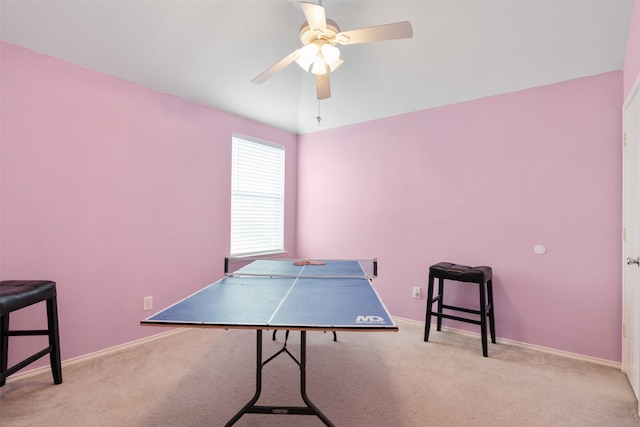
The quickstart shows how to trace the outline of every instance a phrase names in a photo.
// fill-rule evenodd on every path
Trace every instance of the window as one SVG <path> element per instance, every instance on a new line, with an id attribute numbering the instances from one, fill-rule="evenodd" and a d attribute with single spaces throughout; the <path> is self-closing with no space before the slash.
<path id="1" fill-rule="evenodd" d="M 231 241 L 230 255 L 235 256 L 267 254 L 266 253 L 284 252 L 284 147 L 279 145 L 238 136 L 233 136 L 232 141 Z"/>

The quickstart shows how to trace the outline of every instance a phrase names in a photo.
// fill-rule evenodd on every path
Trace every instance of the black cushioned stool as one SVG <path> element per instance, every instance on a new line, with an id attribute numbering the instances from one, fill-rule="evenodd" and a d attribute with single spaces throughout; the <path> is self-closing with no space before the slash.
<path id="1" fill-rule="evenodd" d="M 472 267 L 445 262 L 441 262 L 430 267 L 428 289 L 424 341 L 428 341 L 431 323 L 431 316 L 437 317 L 437 330 L 441 331 L 442 319 L 444 318 L 481 325 L 482 348 L 484 357 L 488 357 L 487 332 L 487 320 L 489 321 L 491 338 L 492 343 L 496 343 L 493 303 L 492 280 L 492 268 L 486 266 Z M 479 285 L 479 295 L 480 309 L 477 310 L 444 304 L 444 280 L 474 283 Z M 444 313 L 444 309 L 479 315 L 479 319 L 473 319 Z M 438 278 L 438 296 L 433 296 L 434 278 Z M 437 301 L 437 311 L 433 311 L 432 305 Z"/>
<path id="2" fill-rule="evenodd" d="M 0 386 L 4 385 L 7 377 L 46 355 L 49 354 L 54 383 L 59 385 L 62 381 L 62 374 L 60 354 L 56 295 L 56 285 L 54 281 L 32 280 L 9 280 L 0 282 Z M 46 301 L 47 321 L 48 325 L 46 330 L 9 330 L 9 313 L 42 301 Z M 48 335 L 49 346 L 13 366 L 8 368 L 8 336 L 33 336 L 36 335 Z"/>

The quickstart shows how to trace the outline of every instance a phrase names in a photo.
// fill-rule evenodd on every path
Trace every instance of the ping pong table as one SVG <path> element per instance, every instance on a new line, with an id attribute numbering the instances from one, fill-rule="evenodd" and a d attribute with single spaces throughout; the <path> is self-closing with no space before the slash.
<path id="1" fill-rule="evenodd" d="M 334 426 L 331 422 L 309 398 L 306 391 L 306 331 L 399 331 L 373 286 L 371 279 L 377 276 L 377 260 L 371 260 L 372 273 L 367 273 L 363 261 L 353 260 L 328 260 L 254 259 L 247 261 L 237 270 L 229 272 L 230 258 L 225 258 L 225 277 L 149 317 L 141 321 L 142 325 L 221 328 L 228 329 L 256 329 L 256 391 L 251 399 L 225 426 L 232 426 L 246 413 L 269 414 L 316 415 L 326 426 Z M 261 393 L 263 367 L 281 353 L 287 353 L 300 368 L 300 394 L 306 406 L 276 406 L 256 405 Z M 262 332 L 269 329 L 289 331 L 300 331 L 300 351 L 299 360 L 287 350 L 285 337 L 283 348 L 263 362 Z"/>

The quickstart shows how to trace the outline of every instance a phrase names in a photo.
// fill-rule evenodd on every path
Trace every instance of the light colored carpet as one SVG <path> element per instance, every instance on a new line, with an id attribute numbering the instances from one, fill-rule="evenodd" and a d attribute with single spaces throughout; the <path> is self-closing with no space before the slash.
<path id="1" fill-rule="evenodd" d="M 312 401 L 338 426 L 640 426 L 635 398 L 624 374 L 617 369 L 505 344 L 489 344 L 489 358 L 482 357 L 479 338 L 450 332 L 433 332 L 429 344 L 422 341 L 422 324 L 399 320 L 399 333 L 338 333 L 338 342 L 333 342 L 331 333 L 308 332 L 308 366 L 307 391 Z M 190 329 L 160 339 L 63 366 L 63 384 L 54 386 L 49 370 L 37 375 L 11 378 L 0 390 L 0 426 L 223 426 L 251 397 L 255 389 L 255 330 Z M 281 405 L 302 404 L 299 394 L 299 369 L 289 357 L 281 355 L 265 367 L 261 404 Z M 236 426 L 323 426 L 317 417 L 249 414 L 242 417 Z M 264 332 L 265 359 L 281 347 L 285 333 L 278 332 L 278 341 L 272 342 L 270 332 Z M 299 334 L 293 331 L 287 347 L 297 356 L 299 348 Z"/>

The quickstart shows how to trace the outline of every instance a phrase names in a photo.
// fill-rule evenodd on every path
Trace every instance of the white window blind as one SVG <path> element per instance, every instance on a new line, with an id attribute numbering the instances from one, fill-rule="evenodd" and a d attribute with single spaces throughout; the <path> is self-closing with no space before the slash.
<path id="1" fill-rule="evenodd" d="M 247 138 L 234 136 L 232 140 L 231 245 L 230 254 L 234 256 L 265 254 L 264 253 L 284 252 L 284 147 L 274 144 L 255 141 Z"/>

